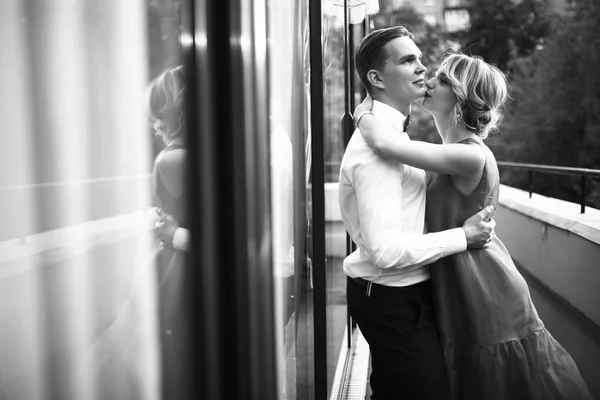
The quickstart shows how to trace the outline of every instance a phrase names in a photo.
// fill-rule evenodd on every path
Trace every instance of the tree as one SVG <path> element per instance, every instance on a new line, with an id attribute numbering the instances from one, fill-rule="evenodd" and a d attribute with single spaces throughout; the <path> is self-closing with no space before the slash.
<path id="1" fill-rule="evenodd" d="M 597 72 L 600 68 L 600 6 L 593 0 L 574 1 L 572 15 L 555 19 L 552 25 L 552 34 L 544 38 L 544 45 L 530 55 L 516 59 L 510 65 L 512 72 L 513 101 L 507 109 L 507 118 L 503 128 L 503 140 L 496 150 L 497 157 L 501 159 L 553 165 L 560 165 L 587 168 L 600 168 L 600 77 Z M 534 191 L 577 202 L 579 194 L 579 183 L 577 179 L 545 175 L 535 180 Z M 591 181 L 591 203 L 597 208 L 600 204 L 600 186 L 598 181 Z M 502 176 L 506 183 L 522 187 L 526 184 L 524 175 L 513 174 Z"/>
<path id="2" fill-rule="evenodd" d="M 497 65 L 501 70 L 506 70 L 511 60 L 515 58 L 530 55 L 540 43 L 541 39 L 548 35 L 550 26 L 550 21 L 546 0 L 508 0 L 504 1 L 492 0 L 473 0 L 469 9 L 470 25 L 468 29 L 455 34 L 465 52 L 481 56 L 487 61 Z"/>

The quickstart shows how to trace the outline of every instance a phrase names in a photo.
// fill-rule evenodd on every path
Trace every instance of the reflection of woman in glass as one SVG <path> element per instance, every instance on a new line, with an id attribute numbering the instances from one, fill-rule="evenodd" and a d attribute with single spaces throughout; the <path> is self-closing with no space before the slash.
<path id="1" fill-rule="evenodd" d="M 587 399 L 591 398 L 572 358 L 544 327 L 531 300 L 527 284 L 516 268 L 507 250 L 497 237 L 493 237 L 488 246 L 480 250 L 469 250 L 437 261 L 431 268 L 435 294 L 436 315 L 454 399 Z M 497 207 L 499 186 L 498 168 L 493 154 L 482 141 L 501 118 L 500 110 L 507 98 L 507 84 L 502 72 L 479 58 L 454 53 L 443 61 L 435 77 L 426 83 L 427 90 L 422 105 L 434 118 L 443 146 L 408 140 L 395 132 L 394 128 L 372 116 L 359 117 L 362 112 L 370 109 L 370 100 L 360 105 L 356 113 L 361 134 L 372 148 L 381 155 L 418 168 L 436 172 L 427 189 L 426 222 L 430 233 L 461 226 L 465 218 L 490 204 Z"/>
<path id="2" fill-rule="evenodd" d="M 162 245 L 153 255 L 152 263 L 139 266 L 138 274 L 128 300 L 122 308 L 113 324 L 95 341 L 90 356 L 94 360 L 100 394 L 99 398 L 143 399 L 156 397 L 156 390 L 161 386 L 162 392 L 158 397 L 165 399 L 186 399 L 184 391 L 189 385 L 185 385 L 188 357 L 186 349 L 189 341 L 185 335 L 187 330 L 184 319 L 186 302 L 183 293 L 186 268 L 186 254 Z M 154 197 L 158 206 L 172 214 L 182 225 L 186 225 L 184 164 L 186 153 L 184 146 L 185 126 L 183 115 L 183 101 L 185 77 L 183 67 L 177 67 L 166 71 L 151 82 L 147 93 L 153 129 L 166 145 L 156 158 L 153 174 Z M 153 294 L 158 286 L 158 324 L 156 319 Z M 164 218 L 166 212 L 160 211 Z"/>
<path id="3" fill-rule="evenodd" d="M 153 173 L 153 183 L 155 200 L 162 213 L 166 213 L 183 227 L 187 227 L 186 207 L 185 162 L 186 157 L 185 140 L 184 96 L 185 78 L 184 68 L 180 66 L 165 71 L 151 82 L 148 92 L 148 99 L 153 129 L 166 145 L 156 158 Z M 186 335 L 188 329 L 185 323 L 185 312 L 184 308 L 187 303 L 185 293 L 186 253 L 164 245 L 159 252 L 157 260 L 159 287 L 159 321 L 163 384 L 163 399 L 185 399 L 184 389 L 189 386 L 185 382 L 188 371 L 186 367 L 188 356 L 186 348 L 189 343 Z"/>

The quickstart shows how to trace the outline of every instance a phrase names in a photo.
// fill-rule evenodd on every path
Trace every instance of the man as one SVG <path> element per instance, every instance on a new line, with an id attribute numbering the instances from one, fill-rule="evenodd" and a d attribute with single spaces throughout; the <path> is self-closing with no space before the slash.
<path id="1" fill-rule="evenodd" d="M 370 381 L 374 399 L 412 399 L 419 400 L 447 398 L 448 390 L 442 352 L 433 315 L 431 282 L 428 264 L 440 258 L 466 250 L 467 246 L 479 247 L 489 239 L 495 225 L 494 221 L 485 222 L 493 210 L 487 208 L 468 219 L 462 227 L 441 232 L 426 234 L 424 218 L 425 208 L 426 173 L 422 170 L 381 158 L 368 146 L 358 130 L 352 136 L 342 159 L 339 188 L 339 200 L 344 224 L 358 248 L 344 260 L 344 271 L 348 277 L 347 294 L 349 311 L 370 346 L 372 371 Z M 366 36 L 355 51 L 356 67 L 362 82 L 374 99 L 372 113 L 393 125 L 407 139 L 404 123 L 411 110 L 411 103 L 425 95 L 424 78 L 425 68 L 421 62 L 421 52 L 412 40 L 413 35 L 403 27 L 395 27 L 375 31 Z"/>

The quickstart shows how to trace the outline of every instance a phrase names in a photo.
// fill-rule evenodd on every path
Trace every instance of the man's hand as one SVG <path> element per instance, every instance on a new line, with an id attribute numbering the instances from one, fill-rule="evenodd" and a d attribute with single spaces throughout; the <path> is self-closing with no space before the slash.
<path id="1" fill-rule="evenodd" d="M 491 240 L 494 234 L 494 230 L 496 223 L 493 219 L 491 219 L 494 213 L 494 206 L 488 206 L 466 220 L 462 227 L 465 232 L 468 248 L 476 249 L 485 248 Z"/>
<path id="2" fill-rule="evenodd" d="M 157 209 L 157 212 L 160 217 L 160 221 L 156 225 L 158 237 L 163 245 L 173 248 L 173 240 L 175 232 L 180 226 L 177 220 L 173 217 L 165 212 L 161 209 Z"/>

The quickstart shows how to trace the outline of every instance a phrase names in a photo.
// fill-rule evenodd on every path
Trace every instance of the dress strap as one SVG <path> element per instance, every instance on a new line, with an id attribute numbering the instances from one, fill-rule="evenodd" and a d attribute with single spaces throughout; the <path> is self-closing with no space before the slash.
<path id="1" fill-rule="evenodd" d="M 185 149 L 185 146 L 182 145 L 178 143 L 171 143 L 169 144 L 163 148 L 163 151 L 173 150 L 180 149 Z"/>
<path id="2" fill-rule="evenodd" d="M 466 138 L 456 143 L 466 144 L 471 143 L 473 143 L 481 145 L 484 143 L 480 140 L 479 140 L 469 137 L 470 138 Z"/>

